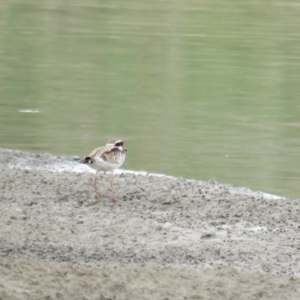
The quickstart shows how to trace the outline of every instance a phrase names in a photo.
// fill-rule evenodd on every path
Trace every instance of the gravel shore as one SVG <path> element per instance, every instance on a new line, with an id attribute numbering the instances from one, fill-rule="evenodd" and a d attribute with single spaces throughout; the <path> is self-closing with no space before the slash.
<path id="1" fill-rule="evenodd" d="M 121 171 L 115 177 L 115 195 L 118 201 L 114 203 L 109 202 L 109 174 L 99 174 L 98 186 L 103 199 L 96 201 L 93 197 L 92 175 L 90 170 L 68 157 L 56 157 L 49 154 L 34 154 L 4 149 L 0 149 L 0 293 L 0 299 L 187 299 L 300 299 L 300 253 L 299 216 L 300 200 L 283 198 L 217 183 L 213 180 L 206 182 L 177 178 L 135 174 Z"/>

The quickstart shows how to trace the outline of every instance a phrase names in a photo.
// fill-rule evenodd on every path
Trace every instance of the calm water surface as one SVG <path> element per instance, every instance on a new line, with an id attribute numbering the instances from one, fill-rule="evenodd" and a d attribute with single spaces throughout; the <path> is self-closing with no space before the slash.
<path id="1" fill-rule="evenodd" d="M 236 0 L 178 1 L 124 1 L 119 0 L 101 1 L 41 1 L 17 0 L 1 2 L 0 8 L 0 147 L 58 154 L 85 155 L 98 146 L 104 145 L 109 137 L 123 137 L 129 150 L 124 168 L 206 180 L 213 178 L 221 182 L 294 198 L 300 196 L 300 4 L 289 1 L 240 1 Z"/>

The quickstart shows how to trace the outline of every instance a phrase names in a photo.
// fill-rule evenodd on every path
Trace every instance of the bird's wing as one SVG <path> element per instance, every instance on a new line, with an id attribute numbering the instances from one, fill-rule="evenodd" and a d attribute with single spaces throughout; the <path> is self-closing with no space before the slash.
<path id="1" fill-rule="evenodd" d="M 105 154 L 110 152 L 110 151 L 115 147 L 111 146 L 105 145 L 107 146 L 100 147 L 92 151 L 89 155 L 89 157 L 93 158 L 97 157 L 99 158 L 103 158 L 103 154 L 104 156 Z"/>
<path id="2" fill-rule="evenodd" d="M 106 145 L 106 146 L 95 149 L 89 156 L 92 159 L 99 158 L 103 160 L 104 161 L 114 164 L 119 164 L 124 162 L 124 158 L 125 158 L 124 154 L 116 147 L 111 145 Z"/>

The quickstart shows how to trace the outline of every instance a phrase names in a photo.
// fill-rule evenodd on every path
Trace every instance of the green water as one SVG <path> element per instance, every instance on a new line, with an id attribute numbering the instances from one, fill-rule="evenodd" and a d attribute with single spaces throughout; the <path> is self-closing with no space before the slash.
<path id="1" fill-rule="evenodd" d="M 220 0 L 154 1 L 95 0 L 43 1 L 14 0 L 1 2 L 0 11 L 0 147 L 58 154 L 87 155 L 93 148 L 104 145 L 109 137 L 122 137 L 125 141 L 128 153 L 124 168 L 206 180 L 213 178 L 221 182 L 294 198 L 300 195 L 300 8 L 298 2 Z M 21 112 L 27 109 L 38 110 L 38 114 Z"/>

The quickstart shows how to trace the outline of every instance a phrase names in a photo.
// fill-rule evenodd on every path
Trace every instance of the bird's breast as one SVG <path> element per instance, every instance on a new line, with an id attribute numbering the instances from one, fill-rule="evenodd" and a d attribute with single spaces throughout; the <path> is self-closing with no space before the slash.
<path id="1" fill-rule="evenodd" d="M 106 156 L 102 158 L 100 157 L 94 157 L 94 162 L 92 165 L 88 165 L 95 169 L 102 171 L 112 171 L 120 167 L 124 163 L 125 159 L 125 154 L 121 154 L 123 155 Z"/>

